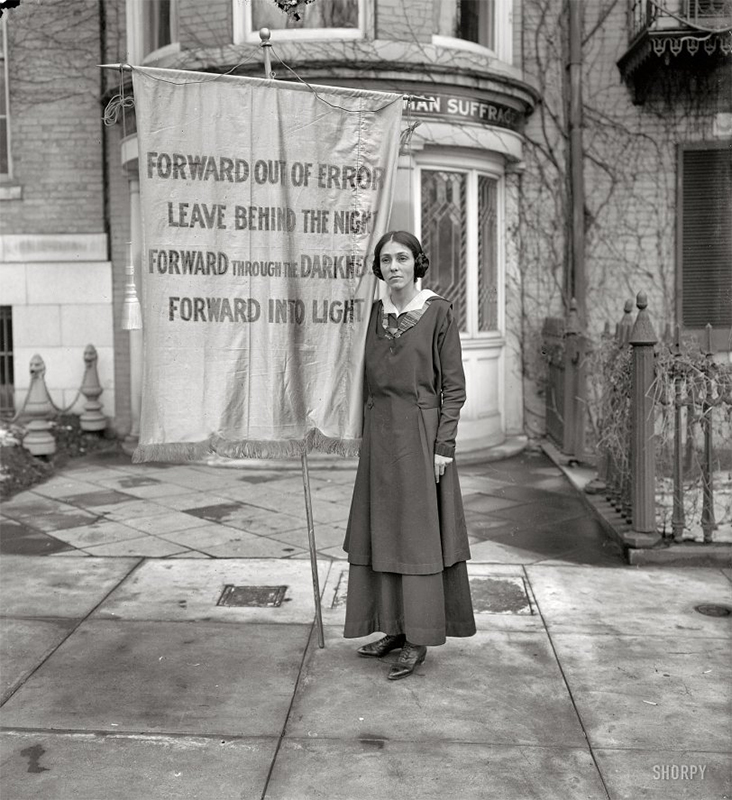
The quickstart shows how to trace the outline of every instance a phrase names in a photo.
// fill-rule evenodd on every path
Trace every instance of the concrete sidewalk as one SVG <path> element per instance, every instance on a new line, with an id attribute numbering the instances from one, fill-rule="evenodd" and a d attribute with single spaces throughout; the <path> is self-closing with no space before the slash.
<path id="1" fill-rule="evenodd" d="M 341 546 L 354 476 L 353 467 L 310 469 L 326 647 L 317 648 L 301 475 L 298 469 L 230 469 L 199 466 L 134 465 L 116 454 L 78 462 L 57 477 L 1 506 L 0 577 L 2 632 L 0 796 L 5 800 L 157 800 L 197 798 L 204 800 L 349 800 L 406 795 L 423 800 L 625 798 L 731 798 L 730 617 L 707 616 L 695 608 L 732 606 L 732 571 L 719 569 L 628 568 L 559 469 L 543 455 L 528 452 L 508 460 L 463 467 L 461 475 L 473 557 L 469 566 L 479 634 L 432 649 L 414 676 L 393 684 L 385 679 L 392 656 L 380 661 L 356 658 L 357 641 L 341 638 L 348 571 Z"/>

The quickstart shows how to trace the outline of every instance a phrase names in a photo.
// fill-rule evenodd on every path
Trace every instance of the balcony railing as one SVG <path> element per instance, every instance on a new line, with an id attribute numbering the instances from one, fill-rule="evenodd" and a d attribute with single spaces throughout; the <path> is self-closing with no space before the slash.
<path id="1" fill-rule="evenodd" d="M 658 31 L 683 30 L 687 32 L 691 28 L 709 28 L 715 30 L 729 28 L 732 23 L 732 0 L 666 0 L 666 2 L 656 2 L 652 0 L 630 0 L 629 27 L 631 41 L 640 34 L 648 30 Z"/>
<path id="2" fill-rule="evenodd" d="M 636 102 L 643 103 L 648 88 L 676 68 L 689 73 L 714 69 L 732 57 L 732 0 L 629 0 L 628 11 L 629 47 L 617 63 L 623 79 L 634 92 Z"/>

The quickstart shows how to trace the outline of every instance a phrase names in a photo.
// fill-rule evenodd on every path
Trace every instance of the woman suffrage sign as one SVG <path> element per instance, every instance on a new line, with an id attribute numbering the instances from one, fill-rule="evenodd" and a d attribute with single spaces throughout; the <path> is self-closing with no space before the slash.
<path id="1" fill-rule="evenodd" d="M 133 68 L 137 122 L 143 238 L 144 369 L 140 443 L 133 460 L 191 460 L 213 453 L 231 457 L 295 456 L 311 449 L 353 455 L 358 451 L 362 418 L 363 346 L 376 280 L 371 271 L 371 252 L 388 221 L 399 142 L 402 100 L 401 95 L 167 70 Z"/>

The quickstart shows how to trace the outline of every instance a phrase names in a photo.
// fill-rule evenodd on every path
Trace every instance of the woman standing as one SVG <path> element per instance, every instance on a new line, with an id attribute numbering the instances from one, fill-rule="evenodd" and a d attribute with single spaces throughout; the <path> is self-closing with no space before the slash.
<path id="1" fill-rule="evenodd" d="M 366 339 L 363 441 L 344 546 L 350 564 L 344 637 L 355 638 L 379 631 L 387 635 L 358 649 L 359 656 L 380 657 L 400 647 L 401 653 L 388 674 L 390 681 L 406 677 L 425 660 L 427 646 L 444 644 L 446 636 L 465 637 L 476 633 L 466 563 L 470 555 L 454 453 L 459 414 L 466 397 L 459 333 L 449 302 L 429 290 L 418 291 L 416 280 L 425 274 L 430 264 L 418 240 L 409 232 L 393 231 L 384 235 L 375 246 L 373 272 L 388 285 L 390 297 L 373 305 Z"/>

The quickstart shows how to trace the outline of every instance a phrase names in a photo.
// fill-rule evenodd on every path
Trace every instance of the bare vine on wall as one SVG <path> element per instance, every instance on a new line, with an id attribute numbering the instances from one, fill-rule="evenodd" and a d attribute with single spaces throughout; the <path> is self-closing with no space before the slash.
<path id="1" fill-rule="evenodd" d="M 583 5 L 583 136 L 588 334 L 597 341 L 606 322 L 613 324 L 621 318 L 623 301 L 642 290 L 648 294 L 658 330 L 674 320 L 675 292 L 676 146 L 679 141 L 702 138 L 709 129 L 719 87 L 707 81 L 705 94 L 690 92 L 684 75 L 671 74 L 662 89 L 648 96 L 644 105 L 633 105 L 631 91 L 622 83 L 616 63 L 628 44 L 625 0 L 591 0 Z M 564 288 L 565 265 L 569 263 L 569 208 L 568 88 L 566 74 L 568 43 L 566 3 L 561 0 L 523 0 L 523 68 L 526 78 L 537 86 L 542 98 L 527 126 L 520 215 L 520 256 L 523 347 L 535 345 L 548 307 L 554 316 L 564 316 L 570 300 Z M 541 388 L 545 366 L 538 351 L 523 350 L 528 399 Z M 540 410 L 528 417 L 538 435 L 544 430 Z"/>

